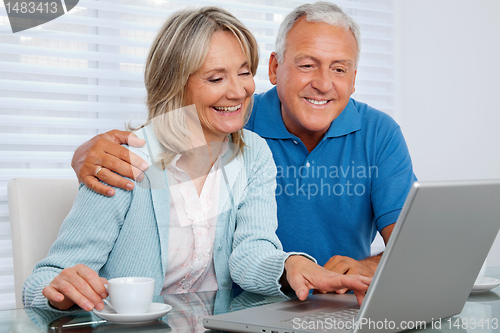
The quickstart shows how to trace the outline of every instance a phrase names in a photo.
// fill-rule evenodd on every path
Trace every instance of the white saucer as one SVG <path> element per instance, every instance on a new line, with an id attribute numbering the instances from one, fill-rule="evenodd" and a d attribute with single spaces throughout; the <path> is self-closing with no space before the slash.
<path id="1" fill-rule="evenodd" d="M 483 292 L 488 291 L 500 285 L 500 280 L 495 278 L 485 277 L 484 276 L 480 283 L 476 283 L 473 287 L 471 293 L 479 293 Z"/>
<path id="2" fill-rule="evenodd" d="M 93 310 L 94 314 L 103 319 L 107 321 L 112 323 L 123 324 L 138 324 L 147 323 L 152 321 L 157 320 L 162 317 L 169 312 L 173 307 L 167 304 L 157 303 L 152 303 L 147 312 L 140 314 L 118 314 L 112 309 L 107 305 L 105 305 L 104 309 L 100 311 L 95 309 Z"/>

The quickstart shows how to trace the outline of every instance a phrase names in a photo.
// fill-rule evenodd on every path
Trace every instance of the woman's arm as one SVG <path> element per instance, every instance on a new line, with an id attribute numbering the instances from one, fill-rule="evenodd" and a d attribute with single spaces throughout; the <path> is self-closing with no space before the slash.
<path id="1" fill-rule="evenodd" d="M 275 197 L 276 179 L 276 167 L 270 150 L 264 140 L 253 133 L 248 132 L 244 134 L 247 146 L 243 155 L 244 167 L 246 174 L 247 184 L 241 200 L 235 204 L 238 208 L 236 212 L 236 227 L 233 238 L 233 249 L 229 261 L 229 266 L 232 279 L 245 290 L 262 294 L 275 295 L 283 295 L 279 281 L 284 269 L 284 264 L 289 255 L 282 251 L 282 246 L 276 234 L 277 224 L 277 210 Z"/>
<path id="2" fill-rule="evenodd" d="M 354 290 L 360 304 L 371 280 L 372 279 L 356 275 L 346 276 L 331 272 L 316 264 L 313 258 L 303 253 L 285 253 L 276 234 L 277 224 L 277 218 L 275 194 L 276 180 L 276 168 L 267 144 L 259 144 L 261 140 L 249 144 L 250 148 L 244 153 L 251 155 L 244 158 L 246 162 L 251 162 L 251 168 L 247 168 L 248 177 L 248 183 L 243 200 L 239 203 L 236 218 L 236 228 L 233 241 L 233 251 L 230 257 L 230 269 L 233 280 L 246 290 L 257 293 L 275 295 L 283 295 L 281 291 L 282 286 L 280 282 L 283 276 L 301 300 L 306 299 L 310 289 L 315 289 L 321 292 L 327 292 L 345 288 Z"/>
<path id="3" fill-rule="evenodd" d="M 53 283 L 55 278 L 59 276 L 68 278 L 63 270 L 81 263 L 96 273 L 107 261 L 108 255 L 112 249 L 117 238 L 131 199 L 131 192 L 117 190 L 115 197 L 109 198 L 96 193 L 82 185 L 70 212 L 61 226 L 58 237 L 52 246 L 47 257 L 37 264 L 33 272 L 24 284 L 23 293 L 23 302 L 26 307 L 50 308 L 46 298 L 43 293 L 43 289 Z M 92 273 L 79 266 L 69 280 L 84 289 L 80 274 L 87 276 L 83 280 L 91 279 L 89 286 L 95 286 L 97 297 L 91 297 L 92 307 L 102 301 L 101 297 L 103 293 L 101 286 L 102 282 Z M 72 294 L 71 285 L 61 280 L 55 290 L 64 291 L 67 295 Z M 61 297 L 46 289 L 47 296 L 55 297 L 53 301 L 58 302 Z M 63 304 L 62 308 L 78 299 L 78 297 L 70 300 L 62 300 Z M 86 309 L 88 300 L 78 300 L 78 304 Z"/>

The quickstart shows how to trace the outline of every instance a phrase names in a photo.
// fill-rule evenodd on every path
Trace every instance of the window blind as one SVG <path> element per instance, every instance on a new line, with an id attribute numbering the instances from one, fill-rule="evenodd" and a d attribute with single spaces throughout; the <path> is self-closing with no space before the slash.
<path id="1" fill-rule="evenodd" d="M 261 60 L 256 79 L 257 92 L 262 92 L 272 87 L 267 78 L 267 63 L 274 46 L 274 40 L 280 23 L 289 10 L 305 2 L 290 0 L 173 1 L 155 0 L 123 0 L 117 1 L 80 0 L 77 6 L 65 15 L 40 26 L 12 34 L 4 4 L 0 1 L 0 309 L 14 308 L 14 287 L 9 218 L 7 203 L 7 182 L 14 177 L 34 177 L 67 178 L 75 177 L 70 165 L 73 152 L 82 143 L 97 134 L 114 128 L 123 129 L 125 123 L 139 124 L 146 119 L 145 90 L 143 83 L 143 66 L 151 41 L 159 27 L 172 12 L 187 6 L 214 5 L 224 7 L 241 19 L 255 35 L 259 44 Z M 394 114 L 394 19 L 393 0 L 345 0 L 335 2 L 357 21 L 362 31 L 361 55 L 354 97 L 390 114 Z"/>

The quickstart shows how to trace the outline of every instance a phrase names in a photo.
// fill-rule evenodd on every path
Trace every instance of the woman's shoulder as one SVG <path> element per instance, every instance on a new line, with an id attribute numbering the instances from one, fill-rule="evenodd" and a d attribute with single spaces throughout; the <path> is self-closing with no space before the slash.
<path id="1" fill-rule="evenodd" d="M 133 131 L 132 133 L 134 133 L 137 137 L 146 141 L 145 145 L 141 147 L 134 147 L 124 144 L 123 146 L 149 163 L 150 163 L 150 153 L 148 147 L 148 145 L 152 139 L 155 139 L 155 137 L 151 135 L 151 132 L 149 136 L 145 133 L 149 130 L 150 125 L 147 125 L 143 127 Z"/>
<path id="2" fill-rule="evenodd" d="M 252 144 L 259 147 L 266 146 L 267 148 L 267 144 L 265 140 L 256 133 L 246 129 L 243 129 L 243 135 L 245 144 L 248 146 Z"/>
<path id="3" fill-rule="evenodd" d="M 270 163 L 274 165 L 274 162 L 272 158 L 272 154 L 265 140 L 257 134 L 251 131 L 243 129 L 243 133 L 245 145 L 243 156 L 247 163 L 250 162 L 253 164 L 256 163 Z"/>

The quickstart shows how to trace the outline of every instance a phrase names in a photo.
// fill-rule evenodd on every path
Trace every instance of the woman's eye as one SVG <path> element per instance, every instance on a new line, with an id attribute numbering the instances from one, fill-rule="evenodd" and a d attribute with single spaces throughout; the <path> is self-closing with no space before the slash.
<path id="1" fill-rule="evenodd" d="M 252 74 L 248 71 L 245 72 L 243 72 L 238 75 L 244 76 L 248 76 Z"/>
<path id="2" fill-rule="evenodd" d="M 222 78 L 211 78 L 207 80 L 212 83 L 216 83 L 222 81 Z"/>

